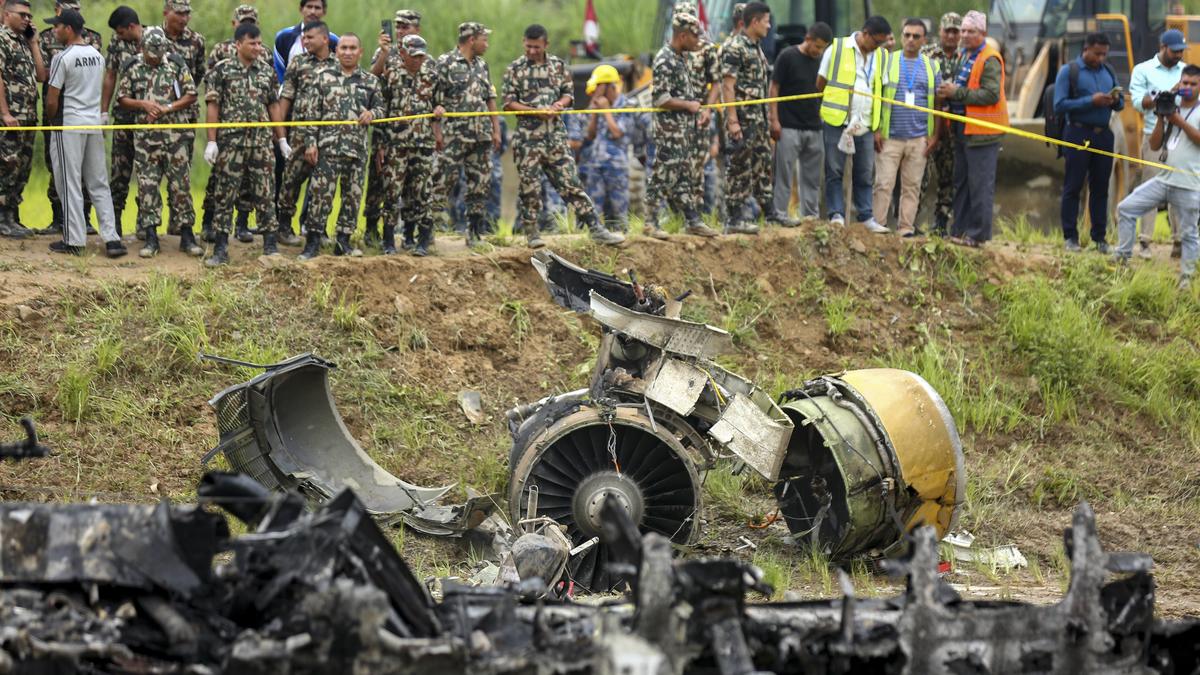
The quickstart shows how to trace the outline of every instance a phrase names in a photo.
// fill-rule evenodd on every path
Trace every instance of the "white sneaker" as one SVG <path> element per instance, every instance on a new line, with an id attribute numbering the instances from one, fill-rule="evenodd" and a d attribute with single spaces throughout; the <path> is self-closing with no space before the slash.
<path id="1" fill-rule="evenodd" d="M 889 228 L 879 223 L 873 218 L 872 218 L 862 224 L 871 232 L 878 234 L 885 234 L 891 231 Z"/>
<path id="2" fill-rule="evenodd" d="M 841 226 L 845 226 L 845 221 L 842 214 L 834 214 L 830 219 L 830 223 Z"/>

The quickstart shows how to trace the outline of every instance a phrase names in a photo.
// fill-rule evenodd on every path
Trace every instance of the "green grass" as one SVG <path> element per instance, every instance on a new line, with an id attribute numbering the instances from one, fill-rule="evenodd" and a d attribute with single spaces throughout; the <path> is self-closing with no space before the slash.
<path id="1" fill-rule="evenodd" d="M 848 333 L 853 327 L 856 319 L 855 310 L 857 302 L 855 296 L 846 290 L 840 293 L 826 295 L 822 302 L 828 335 L 835 339 Z"/>

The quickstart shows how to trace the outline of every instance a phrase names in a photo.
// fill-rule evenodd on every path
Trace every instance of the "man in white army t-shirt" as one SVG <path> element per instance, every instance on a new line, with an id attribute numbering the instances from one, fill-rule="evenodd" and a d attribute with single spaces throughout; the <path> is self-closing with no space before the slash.
<path id="1" fill-rule="evenodd" d="M 86 226 L 82 188 L 85 182 L 97 214 L 101 235 L 106 243 L 106 255 L 116 258 L 128 253 L 115 229 L 115 218 L 108 181 L 104 139 L 99 129 L 51 132 L 51 157 L 56 188 L 62 201 L 64 216 L 63 240 L 49 245 L 53 252 L 81 255 L 86 244 Z M 57 126 L 101 125 L 100 99 L 104 76 L 105 59 L 96 49 L 83 43 L 81 36 L 84 20 L 77 10 L 65 9 L 59 15 L 45 20 L 52 26 L 55 39 L 67 47 L 52 59 L 45 103 L 47 117 Z"/>

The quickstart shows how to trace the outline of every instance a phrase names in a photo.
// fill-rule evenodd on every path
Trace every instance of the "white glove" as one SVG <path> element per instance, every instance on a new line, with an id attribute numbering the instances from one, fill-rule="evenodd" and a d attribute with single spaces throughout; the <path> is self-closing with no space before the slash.
<path id="1" fill-rule="evenodd" d="M 293 151 L 285 138 L 281 138 L 277 140 L 277 144 L 280 151 L 285 160 L 289 160 L 293 154 Z"/>
<path id="2" fill-rule="evenodd" d="M 204 159 L 210 166 L 214 164 L 217 159 L 219 152 L 218 144 L 214 141 L 211 141 L 207 143 L 204 155 Z"/>
<path id="3" fill-rule="evenodd" d="M 108 125 L 110 117 L 108 112 L 101 112 L 101 125 Z"/>

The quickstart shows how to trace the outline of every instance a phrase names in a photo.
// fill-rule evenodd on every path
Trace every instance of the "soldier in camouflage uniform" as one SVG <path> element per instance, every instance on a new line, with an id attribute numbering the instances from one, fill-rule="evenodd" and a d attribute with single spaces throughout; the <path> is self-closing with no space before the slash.
<path id="1" fill-rule="evenodd" d="M 350 238 L 357 226 L 365 176 L 370 122 L 384 115 L 384 103 L 377 77 L 358 66 L 362 53 L 360 38 L 352 32 L 340 36 L 337 48 L 338 69 L 336 82 L 322 90 L 323 99 L 318 106 L 320 120 L 357 120 L 357 124 L 316 128 L 316 140 L 304 148 L 304 160 L 313 164 L 314 168 L 309 184 L 308 221 L 305 225 L 306 246 L 299 258 L 305 261 L 319 255 L 320 243 L 340 185 L 341 202 L 337 222 L 334 255 L 362 256 L 362 251 L 352 246 Z"/>
<path id="2" fill-rule="evenodd" d="M 707 34 L 702 34 L 700 47 L 696 51 L 687 53 L 686 58 L 693 80 L 694 91 L 702 98 L 705 105 L 711 105 L 718 100 L 720 93 L 720 63 L 718 46 L 707 38 Z M 712 152 L 713 134 L 707 130 L 693 135 L 692 160 L 689 168 L 693 173 L 691 184 L 695 185 L 697 192 L 697 204 L 701 205 L 701 212 L 711 212 L 712 199 L 708 193 L 709 181 L 705 179 L 712 170 Z M 696 3 L 689 1 L 675 3 L 675 13 L 689 14 L 694 17 L 698 16 Z"/>
<path id="3" fill-rule="evenodd" d="M 141 42 L 144 31 L 137 13 L 129 7 L 120 7 L 109 16 L 108 25 L 114 31 L 106 50 L 105 73 L 101 101 L 102 119 L 107 123 L 112 108 L 111 121 L 118 125 L 135 124 L 135 111 L 112 105 L 123 67 L 141 54 Z M 110 185 L 117 231 L 122 234 L 122 215 L 128 200 L 129 188 L 133 173 L 134 153 L 134 131 L 122 129 L 111 132 L 110 163 Z M 143 232 L 135 227 L 138 238 L 144 237 Z"/>
<path id="4" fill-rule="evenodd" d="M 953 213 L 954 186 L 953 181 L 954 143 L 939 143 L 928 161 L 921 186 L 921 194 L 933 202 L 934 214 L 934 233 L 945 236 Z M 940 18 L 940 40 L 935 44 L 927 44 L 921 52 L 932 60 L 934 68 L 940 71 L 942 82 L 951 81 L 958 75 L 957 51 L 962 19 L 958 13 L 948 12 Z M 948 126 L 948 121 L 939 117 L 934 123 Z M 928 190 L 929 184 L 936 180 L 937 189 L 933 191 Z M 942 134 L 948 134 L 949 130 L 943 130 Z"/>
<path id="5" fill-rule="evenodd" d="M 210 183 L 215 234 L 215 250 L 206 265 L 215 267 L 228 262 L 227 246 L 231 230 L 235 197 L 240 204 L 243 195 L 252 195 L 265 255 L 277 255 L 274 183 L 273 177 L 274 155 L 271 146 L 272 134 L 282 154 L 288 158 L 292 152 L 286 141 L 283 128 L 248 127 L 240 128 L 208 129 L 205 159 L 213 166 Z M 260 29 L 254 23 L 244 23 L 235 30 L 235 55 L 214 64 L 207 74 L 206 87 L 207 122 L 256 123 L 282 120 L 277 94 L 278 90 L 273 65 L 259 57 L 264 51 Z"/>
<path id="6" fill-rule="evenodd" d="M 136 130 L 134 172 L 137 176 L 138 227 L 145 234 L 145 245 L 138 255 L 144 258 L 154 257 L 159 251 L 157 230 L 162 220 L 160 185 L 165 178 L 170 207 L 170 218 L 179 222 L 180 250 L 194 256 L 202 255 L 203 249 L 196 243 L 192 230 L 194 215 L 190 185 L 190 162 L 191 146 L 184 142 L 188 140 L 180 130 Z M 143 124 L 178 124 L 195 104 L 197 91 L 188 68 L 176 55 L 168 53 L 168 41 L 162 29 L 146 30 L 142 42 L 142 53 L 123 68 L 116 95 L 118 106 L 135 112 L 135 122 Z"/>
<path id="7" fill-rule="evenodd" d="M 237 205 L 235 236 L 241 242 L 248 243 L 253 241 L 253 235 L 249 228 L 249 214 L 259 195 L 244 190 L 255 189 L 254 181 L 246 181 L 243 186 L 244 191 L 240 193 Z M 213 199 L 213 182 L 211 177 L 206 187 L 202 210 L 202 237 L 204 241 L 215 242 L 212 207 Z M 235 40 L 231 38 L 216 44 L 209 53 L 206 63 L 206 71 L 211 72 L 216 65 L 224 60 L 237 57 L 237 49 Z M 235 32 L 244 22 L 258 26 L 258 14 L 255 6 L 243 4 L 235 9 L 232 25 Z M 273 59 L 264 47 L 257 58 L 273 69 Z M 263 217 L 259 213 L 259 221 Z"/>
<path id="8" fill-rule="evenodd" d="M 697 91 L 685 54 L 700 47 L 701 28 L 698 19 L 691 14 L 677 13 L 672 18 L 673 35 L 670 42 L 662 47 L 653 59 L 654 105 L 669 111 L 654 115 L 653 131 L 656 153 L 647 191 L 647 207 L 646 234 L 661 239 L 667 237 L 659 225 L 660 212 L 666 204 L 683 214 L 688 233 L 704 236 L 717 236 L 716 232 L 704 225 L 699 216 L 698 187 L 695 183 L 694 160 L 695 136 L 708 126 L 710 109 L 701 107 L 703 93 Z"/>
<path id="9" fill-rule="evenodd" d="M 371 245 L 380 238 L 379 220 L 387 210 L 383 204 L 388 190 L 383 180 L 386 171 L 384 164 L 386 151 L 384 143 L 390 132 L 375 125 L 371 132 L 371 145 L 366 198 L 363 211 L 366 222 L 364 233 L 364 244 Z M 395 12 L 394 23 L 395 47 L 391 35 L 382 31 L 379 36 L 379 45 L 372 57 L 370 73 L 379 78 L 382 90 L 386 73 L 393 69 L 402 68 L 403 57 L 400 47 L 405 36 L 420 34 L 421 13 L 408 9 L 402 9 Z M 396 221 L 384 222 L 384 227 L 391 226 L 394 232 Z M 414 245 L 406 239 L 409 250 Z M 393 244 L 391 253 L 395 253 Z M 430 61 L 429 68 L 433 67 Z"/>
<path id="10" fill-rule="evenodd" d="M 328 93 L 340 80 L 338 63 L 330 48 L 328 26 L 322 22 L 306 24 L 302 38 L 307 51 L 291 59 L 287 67 L 279 96 L 282 119 L 306 121 L 323 119 Z M 292 236 L 292 223 L 302 185 L 309 180 L 316 163 L 305 160 L 307 147 L 315 148 L 321 128 L 296 126 L 288 128 L 288 144 L 295 151 L 286 161 L 277 199 L 277 211 L 279 239 L 284 242 Z M 306 211 L 311 208 L 311 198 L 306 198 Z"/>
<path id="11" fill-rule="evenodd" d="M 487 229 L 485 210 L 489 187 L 490 151 L 500 148 L 501 138 L 498 117 L 441 117 L 446 112 L 495 112 L 495 90 L 491 82 L 488 67 L 482 56 L 487 52 L 490 30 L 477 22 L 466 22 L 459 25 L 457 48 L 439 57 L 436 67 L 437 75 L 434 93 L 434 111 L 436 118 L 433 127 L 436 147 L 440 153 L 433 211 L 438 212 L 445 210 L 450 193 L 458 179 L 460 170 L 464 173 L 467 192 L 464 198 L 468 221 L 466 236 L 468 245 L 475 244 Z"/>
<path id="12" fill-rule="evenodd" d="M 50 155 L 50 132 L 44 132 L 44 162 L 50 177 L 46 194 L 52 205 L 52 221 L 47 228 L 41 230 L 41 234 L 61 234 L 63 219 L 62 206 L 55 183 Z M 39 33 L 38 40 L 45 63 L 49 64 L 55 56 L 66 48 L 55 39 L 52 28 L 46 28 Z M 101 35 L 95 31 L 85 27 L 81 35 L 84 44 L 94 47 L 99 53 L 104 53 Z M 56 17 L 64 10 L 80 11 L 80 0 L 56 0 L 55 7 Z M 90 221 L 91 202 L 84 187 L 84 209 L 85 219 Z M 47 125 L 51 123 L 43 110 L 43 123 Z M 87 232 L 92 235 L 94 231 L 89 223 Z M 45 97 L 47 86 L 43 85 L 42 95 Z"/>
<path id="13" fill-rule="evenodd" d="M 194 82 L 203 82 L 206 72 L 205 56 L 206 52 L 204 37 L 188 27 L 191 15 L 190 0 L 166 0 L 164 4 L 162 29 L 169 42 L 168 51 L 179 57 L 188 67 Z M 198 121 L 198 106 L 193 104 L 179 120 L 183 123 L 194 123 Z M 182 144 L 189 149 L 194 147 L 195 130 L 189 129 L 182 132 Z M 171 218 L 168 224 L 168 234 L 182 234 L 174 228 L 185 224 L 182 221 Z M 187 154 L 187 162 L 190 170 L 192 154 L 190 150 Z M 195 224 L 190 222 L 185 225 L 190 228 Z"/>
<path id="14" fill-rule="evenodd" d="M 18 2 L 3 10 L 3 22 L 0 26 L 0 81 L 3 85 L 3 92 L 0 96 L 0 122 L 5 126 L 33 126 L 37 124 L 38 82 L 47 79 L 47 71 L 36 36 L 33 31 L 31 10 L 28 2 Z M 15 238 L 26 238 L 32 233 L 19 224 L 18 211 L 24 189 L 30 175 L 34 145 L 33 132 L 0 132 L 0 235 Z"/>
<path id="15" fill-rule="evenodd" d="M 575 210 L 577 219 L 587 227 L 593 239 L 604 244 L 615 245 L 624 241 L 624 236 L 610 231 L 599 222 L 593 203 L 582 187 L 574 159 L 568 147 L 562 119 L 557 113 L 569 108 L 573 101 L 573 86 L 571 77 L 562 59 L 546 53 L 548 38 L 544 27 L 534 23 L 525 30 L 523 42 L 525 54 L 510 64 L 503 77 L 504 110 L 540 113 L 517 116 L 513 145 L 514 158 L 519 174 L 519 198 L 522 204 L 522 225 L 530 247 L 538 248 L 544 245 L 538 231 L 537 215 L 541 207 L 541 187 L 540 176 L 544 174 L 560 195 Z"/>
<path id="16" fill-rule="evenodd" d="M 777 212 L 774 205 L 772 178 L 772 155 L 766 105 L 727 107 L 724 112 L 727 138 L 728 173 L 726 183 L 726 201 L 730 214 L 726 232 L 754 234 L 758 228 L 747 220 L 745 204 L 748 199 L 755 198 L 767 223 L 791 227 L 797 223 Z M 769 85 L 768 65 L 759 43 L 771 28 L 769 8 L 763 3 L 751 2 L 744 10 L 745 29 L 725 45 L 722 51 L 723 97 L 728 102 L 761 99 L 766 97 Z"/>
<path id="17" fill-rule="evenodd" d="M 382 132 L 388 135 L 383 143 L 382 182 L 385 193 L 381 200 L 383 211 L 382 245 L 384 254 L 395 254 L 394 232 L 398 209 L 402 218 L 404 246 L 418 256 L 428 256 L 433 243 L 433 215 L 429 208 L 433 178 L 434 140 L 429 119 L 391 123 L 375 132 L 377 136 Z M 426 41 L 418 35 L 412 34 L 402 38 L 398 47 L 401 65 L 387 68 L 383 78 L 382 93 L 385 104 L 385 116 L 389 118 L 431 113 L 436 74 L 428 55 Z"/>

